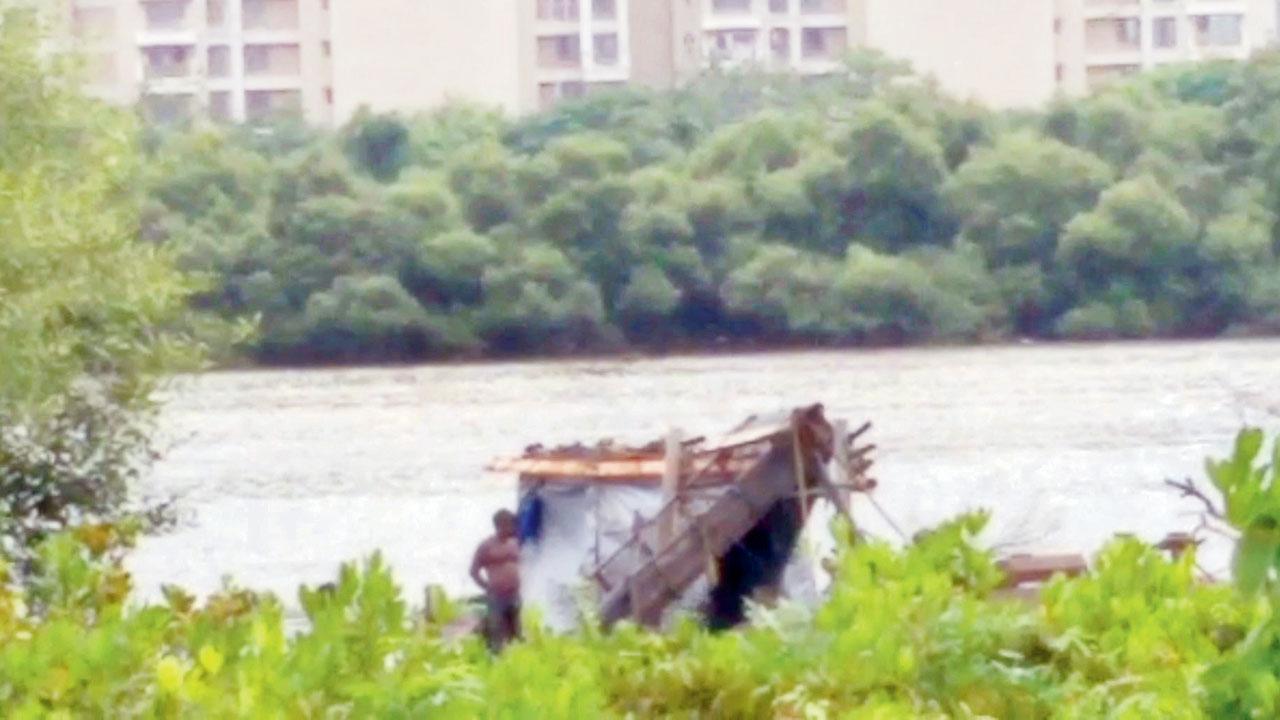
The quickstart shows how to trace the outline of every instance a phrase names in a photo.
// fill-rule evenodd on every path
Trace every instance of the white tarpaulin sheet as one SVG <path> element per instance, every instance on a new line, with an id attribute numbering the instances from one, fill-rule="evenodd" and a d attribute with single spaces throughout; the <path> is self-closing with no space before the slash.
<path id="1" fill-rule="evenodd" d="M 570 485 L 548 484 L 536 489 L 542 500 L 541 528 L 538 538 L 526 542 L 521 553 L 522 592 L 526 608 L 536 610 L 549 628 L 561 631 L 570 630 L 579 624 L 583 608 L 596 601 L 594 583 L 587 577 L 597 565 L 611 556 L 631 538 L 637 524 L 646 522 L 660 511 L 663 503 L 660 489 L 646 486 L 616 485 Z M 805 603 L 816 601 L 812 563 L 798 547 L 785 573 L 784 588 L 788 596 Z M 677 606 L 687 610 L 695 610 L 707 593 L 706 580 L 698 580 Z"/>

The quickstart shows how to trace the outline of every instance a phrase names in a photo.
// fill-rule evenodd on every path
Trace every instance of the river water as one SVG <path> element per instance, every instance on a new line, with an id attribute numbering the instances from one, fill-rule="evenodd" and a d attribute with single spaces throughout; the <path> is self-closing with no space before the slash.
<path id="1" fill-rule="evenodd" d="M 293 604 L 298 584 L 332 580 L 340 563 L 381 550 L 413 601 L 428 582 L 467 592 L 469 553 L 486 532 L 493 510 L 515 502 L 514 478 L 485 474 L 486 462 L 532 444 L 611 438 L 647 442 L 675 425 L 692 434 L 721 432 L 753 413 L 822 401 L 831 417 L 874 421 L 880 506 L 909 534 L 967 509 L 988 508 L 995 512 L 989 542 L 1025 551 L 1093 550 L 1118 531 L 1158 541 L 1166 532 L 1194 527 L 1196 506 L 1161 487 L 1163 478 L 1201 477 L 1204 457 L 1225 453 L 1236 430 L 1246 421 L 1280 430 L 1280 341 L 1221 341 L 1205 343 L 1017 346 L 985 348 L 823 352 L 631 360 L 600 360 L 333 370 L 230 372 L 183 379 L 170 392 L 161 423 L 165 454 L 147 479 L 147 491 L 179 496 L 186 518 L 178 532 L 145 540 L 130 562 L 141 592 L 152 596 L 165 581 L 202 593 L 216 590 L 225 575 L 245 586 L 273 591 Z M 892 536 L 889 526 L 862 500 L 855 510 L 871 532 Z M 1226 548 L 1215 547 L 1204 555 L 1211 571 L 1223 566 Z"/>

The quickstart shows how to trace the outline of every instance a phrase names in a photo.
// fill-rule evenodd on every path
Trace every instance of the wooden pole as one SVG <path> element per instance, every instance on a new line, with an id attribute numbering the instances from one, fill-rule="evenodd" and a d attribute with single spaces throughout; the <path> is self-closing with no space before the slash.
<path id="1" fill-rule="evenodd" d="M 803 450 L 801 443 L 801 421 L 798 413 L 792 413 L 792 434 L 794 469 L 800 507 L 800 515 L 801 529 L 806 525 L 809 511 L 808 504 L 809 490 L 807 486 Z"/>
<path id="2" fill-rule="evenodd" d="M 842 419 L 836 421 L 833 427 L 835 439 L 835 466 L 838 474 L 834 500 L 839 510 L 847 515 L 851 506 L 851 492 L 849 487 L 853 480 L 850 463 L 848 442 L 849 436 L 848 422 Z"/>
<path id="3" fill-rule="evenodd" d="M 659 537 L 659 549 L 664 548 L 675 538 L 675 509 L 672 504 L 680 493 L 680 478 L 683 462 L 682 432 L 678 429 L 671 429 L 665 439 L 664 470 L 662 481 L 662 487 L 664 515 L 658 529 Z"/>

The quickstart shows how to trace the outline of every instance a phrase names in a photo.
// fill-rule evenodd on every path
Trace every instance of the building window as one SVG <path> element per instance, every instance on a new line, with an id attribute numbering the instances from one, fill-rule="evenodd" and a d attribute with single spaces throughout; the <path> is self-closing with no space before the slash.
<path id="1" fill-rule="evenodd" d="M 1127 18 L 1103 18 L 1086 21 L 1085 30 L 1085 49 L 1092 52 L 1112 52 L 1138 50 L 1141 46 L 1141 22 L 1139 18 L 1131 17 Z"/>
<path id="2" fill-rule="evenodd" d="M 1222 14 L 1218 15 L 1202 15 L 1193 17 L 1197 35 L 1197 42 L 1200 46 L 1217 47 L 1228 47 L 1241 45 L 1243 41 L 1243 16 L 1238 14 Z"/>
<path id="3" fill-rule="evenodd" d="M 1062 84 L 1065 79 L 1065 69 L 1062 63 L 1058 63 L 1055 67 L 1055 79 L 1058 84 Z"/>
<path id="4" fill-rule="evenodd" d="M 560 96 L 563 98 L 580 98 L 585 96 L 587 88 L 585 83 L 580 81 L 567 81 L 560 84 Z"/>
<path id="5" fill-rule="evenodd" d="M 227 25 L 227 17 L 225 4 L 225 0 L 207 0 L 206 13 L 208 26 L 212 29 L 223 28 Z"/>
<path id="6" fill-rule="evenodd" d="M 804 28 L 801 35 L 801 56 L 806 59 L 837 59 L 847 51 L 847 36 L 845 28 Z"/>
<path id="7" fill-rule="evenodd" d="M 847 4 L 846 0 L 800 0 L 800 9 L 802 14 L 841 14 L 847 12 Z"/>
<path id="8" fill-rule="evenodd" d="M 142 3 L 145 25 L 148 30 L 157 31 L 172 31 L 186 29 L 187 21 L 188 0 L 153 0 L 155 1 Z"/>
<path id="9" fill-rule="evenodd" d="M 301 71 L 301 56 L 300 47 L 296 44 L 268 44 L 264 45 L 245 45 L 244 50 L 244 75 L 249 76 L 298 76 Z"/>
<path id="10" fill-rule="evenodd" d="M 208 75 L 213 78 L 223 78 L 231 76 L 231 65 L 230 48 L 226 46 L 209 46 L 208 51 L 207 65 L 208 69 Z"/>
<path id="11" fill-rule="evenodd" d="M 543 37 L 538 39 L 538 61 L 540 66 L 551 68 L 576 67 L 581 66 L 581 49 L 578 35 L 561 35 L 557 36 Z"/>
<path id="12" fill-rule="evenodd" d="M 713 63 L 723 63 L 734 64 L 756 61 L 756 30 L 724 30 L 707 33 L 707 43 L 708 59 Z"/>
<path id="13" fill-rule="evenodd" d="M 192 73 L 191 54 L 191 48 L 186 46 L 153 46 L 143 49 L 144 67 L 144 75 L 148 79 L 189 77 Z"/>
<path id="14" fill-rule="evenodd" d="M 326 105 L 334 105 L 334 91 L 332 87 L 326 87 L 324 90 L 324 97 Z"/>
<path id="15" fill-rule="evenodd" d="M 248 30 L 268 31 L 297 30 L 300 26 L 298 0 L 243 0 L 242 4 L 243 24 L 243 29 Z"/>
<path id="16" fill-rule="evenodd" d="M 594 63 L 601 66 L 616 66 L 619 61 L 619 40 L 617 34 L 610 33 L 608 34 L 596 34 L 593 39 L 594 47 Z"/>
<path id="17" fill-rule="evenodd" d="M 752 0 L 712 0 L 712 11 L 717 14 L 749 14 L 752 10 Z"/>
<path id="18" fill-rule="evenodd" d="M 232 94 L 228 91 L 215 91 L 210 94 L 210 98 L 209 109 L 210 117 L 216 121 L 228 122 L 233 119 L 232 104 Z"/>
<path id="19" fill-rule="evenodd" d="M 771 13 L 778 14 L 786 14 L 789 10 L 789 0 L 769 0 L 769 8 Z"/>
<path id="20" fill-rule="evenodd" d="M 593 18 L 601 20 L 612 20 L 617 18 L 617 7 L 616 0 L 592 0 Z"/>
<path id="21" fill-rule="evenodd" d="M 323 40 L 321 44 L 321 49 L 323 57 L 328 58 L 332 56 L 332 50 L 331 41 L 327 40 Z"/>
<path id="22" fill-rule="evenodd" d="M 577 21 L 580 16 L 579 0 L 538 0 L 537 11 L 537 17 L 541 20 L 572 21 Z"/>
<path id="23" fill-rule="evenodd" d="M 1178 46 L 1177 23 L 1177 19 L 1172 17 L 1155 18 L 1153 25 L 1153 43 L 1156 48 L 1174 48 Z"/>
<path id="24" fill-rule="evenodd" d="M 1117 42 L 1124 47 L 1140 47 L 1141 41 L 1141 20 L 1138 18 L 1123 18 L 1115 20 L 1115 26 L 1117 34 Z"/>

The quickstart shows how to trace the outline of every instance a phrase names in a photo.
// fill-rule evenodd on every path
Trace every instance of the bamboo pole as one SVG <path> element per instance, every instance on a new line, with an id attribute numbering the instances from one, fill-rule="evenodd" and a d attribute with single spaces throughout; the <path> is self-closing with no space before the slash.
<path id="1" fill-rule="evenodd" d="M 675 520 L 676 515 L 673 504 L 680 492 L 680 478 L 683 462 L 683 453 L 682 432 L 678 429 L 671 429 L 665 439 L 664 468 L 662 483 L 662 490 L 664 513 L 658 529 L 659 539 L 659 549 L 664 548 L 673 540 L 676 531 Z"/>
<path id="2" fill-rule="evenodd" d="M 801 446 L 801 421 L 798 413 L 792 413 L 792 435 L 794 471 L 799 497 L 801 529 L 807 524 L 808 512 L 808 491 L 803 454 L 803 450 Z"/>
<path id="3" fill-rule="evenodd" d="M 851 503 L 851 494 L 847 486 L 852 482 L 852 477 L 849 454 L 849 430 L 847 420 L 840 419 L 835 422 L 833 427 L 835 439 L 834 447 L 835 453 L 835 463 L 838 475 L 836 479 L 835 489 L 836 495 L 833 499 L 841 512 L 848 514 Z"/>

